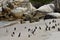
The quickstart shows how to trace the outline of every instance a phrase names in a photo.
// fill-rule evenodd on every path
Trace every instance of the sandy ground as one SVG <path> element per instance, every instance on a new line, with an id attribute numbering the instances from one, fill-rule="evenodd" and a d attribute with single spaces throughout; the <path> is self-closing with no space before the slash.
<path id="1" fill-rule="evenodd" d="M 16 21 L 8 22 L 2 21 L 0 23 L 0 40 L 59 40 L 60 38 L 59 39 L 60 35 L 60 31 L 59 33 L 58 29 L 60 25 L 60 19 L 54 19 L 55 21 L 54 23 L 53 19 L 51 19 L 47 20 L 43 21 L 45 20 L 41 20 L 38 22 L 33 23 L 29 23 L 28 20 L 26 23 L 22 24 L 21 25 L 19 21 Z M 44 30 L 46 29 L 46 25 L 48 25 L 48 27 L 50 27 L 55 26 L 53 25 L 57 24 L 56 28 L 54 29 L 51 28 L 49 32 L 49 29 L 48 31 Z M 9 25 L 9 24 L 12 24 L 13 23 L 17 23 L 13 25 Z M 34 31 L 34 35 L 32 32 L 33 32 L 36 27 L 35 33 Z M 6 26 L 8 27 L 5 26 L 8 25 L 10 26 Z M 40 26 L 41 28 L 42 29 L 39 28 Z M 50 22 L 51 22 L 51 23 L 50 24 Z M 30 30 L 29 31 L 29 29 L 30 29 Z"/>

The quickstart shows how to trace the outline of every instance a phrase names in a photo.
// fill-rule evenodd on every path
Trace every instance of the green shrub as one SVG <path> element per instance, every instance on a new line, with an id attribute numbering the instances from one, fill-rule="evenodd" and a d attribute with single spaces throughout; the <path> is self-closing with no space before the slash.
<path id="1" fill-rule="evenodd" d="M 52 0 L 28 0 L 32 3 L 39 2 L 39 3 L 46 4 L 50 3 Z"/>

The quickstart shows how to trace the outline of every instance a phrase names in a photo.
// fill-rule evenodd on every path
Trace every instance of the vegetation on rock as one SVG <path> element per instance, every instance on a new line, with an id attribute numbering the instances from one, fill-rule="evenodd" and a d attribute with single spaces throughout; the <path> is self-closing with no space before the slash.
<path id="1" fill-rule="evenodd" d="M 39 2 L 43 4 L 46 4 L 51 2 L 52 1 L 54 0 L 28 0 L 31 2 Z"/>
<path id="2" fill-rule="evenodd" d="M 43 4 L 47 4 L 53 1 L 54 0 L 29 0 L 35 8 L 40 8 L 38 7 L 45 5 Z"/>

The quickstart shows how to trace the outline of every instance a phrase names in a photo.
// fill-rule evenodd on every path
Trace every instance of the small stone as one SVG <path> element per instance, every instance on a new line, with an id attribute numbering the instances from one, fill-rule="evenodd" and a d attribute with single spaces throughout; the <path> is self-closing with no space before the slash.
<path id="1" fill-rule="evenodd" d="M 48 28 L 48 25 L 46 25 L 46 28 Z"/>
<path id="2" fill-rule="evenodd" d="M 52 22 L 55 22 L 53 19 Z"/>
<path id="3" fill-rule="evenodd" d="M 30 35 L 27 36 L 30 37 Z"/>
<path id="4" fill-rule="evenodd" d="M 37 27 L 34 28 L 37 29 Z"/>
<path id="5" fill-rule="evenodd" d="M 51 27 L 55 29 L 55 26 L 53 26 Z"/>
<path id="6" fill-rule="evenodd" d="M 28 29 L 28 33 L 30 30 L 31 29 Z"/>
<path id="7" fill-rule="evenodd" d="M 48 23 L 51 24 L 51 22 Z"/>
<path id="8" fill-rule="evenodd" d="M 34 33 L 36 30 L 37 29 L 34 29 Z"/>
<path id="9" fill-rule="evenodd" d="M 38 28 L 41 30 L 41 27 Z"/>
<path id="10" fill-rule="evenodd" d="M 13 29 L 16 30 L 16 28 Z"/>
<path id="11" fill-rule="evenodd" d="M 57 24 L 54 25 L 57 26 Z"/>
<path id="12" fill-rule="evenodd" d="M 32 32 L 33 35 L 36 30 L 35 28 Z"/>
<path id="13" fill-rule="evenodd" d="M 12 35 L 11 35 L 12 37 L 14 36 Z"/>
<path id="14" fill-rule="evenodd" d="M 31 33 L 34 34 L 34 31 Z"/>
<path id="15" fill-rule="evenodd" d="M 25 29 L 27 28 L 26 26 Z"/>
<path id="16" fill-rule="evenodd" d="M 18 37 L 20 37 L 21 33 L 19 33 Z"/>
<path id="17" fill-rule="evenodd" d="M 49 29 L 50 31 L 50 26 Z"/>
<path id="18" fill-rule="evenodd" d="M 12 33 L 15 34 L 15 32 Z"/>
<path id="19" fill-rule="evenodd" d="M 58 28 L 58 31 L 60 31 L 60 28 Z"/>
<path id="20" fill-rule="evenodd" d="M 47 28 L 44 29 L 47 31 Z"/>

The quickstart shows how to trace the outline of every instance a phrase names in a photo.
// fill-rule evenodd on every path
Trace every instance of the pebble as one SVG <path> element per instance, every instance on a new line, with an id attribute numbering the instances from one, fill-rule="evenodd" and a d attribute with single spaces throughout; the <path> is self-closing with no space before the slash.
<path id="1" fill-rule="evenodd" d="M 50 32 L 50 28 L 49 26 L 49 30 Z"/>
<path id="2" fill-rule="evenodd" d="M 51 27 L 55 29 L 55 26 L 53 26 Z"/>
<path id="3" fill-rule="evenodd" d="M 51 21 L 54 22 L 54 20 Z"/>
<path id="4" fill-rule="evenodd" d="M 26 26 L 25 29 L 27 28 Z"/>
<path id="5" fill-rule="evenodd" d="M 20 37 L 21 33 L 19 33 L 18 37 Z"/>
<path id="6" fill-rule="evenodd" d="M 48 30 L 46 26 L 45 30 L 47 31 Z"/>
<path id="7" fill-rule="evenodd" d="M 32 32 L 33 35 L 36 30 L 35 28 Z"/>
<path id="8" fill-rule="evenodd" d="M 11 35 L 12 37 L 14 36 L 12 35 Z"/>
<path id="9" fill-rule="evenodd" d="M 34 33 L 36 30 L 37 29 L 34 29 Z"/>
<path id="10" fill-rule="evenodd" d="M 46 27 L 47 29 L 48 27 L 47 23 L 46 25 L 45 23 Z"/>
<path id="11" fill-rule="evenodd" d="M 37 29 L 37 27 L 34 28 Z"/>
<path id="12" fill-rule="evenodd" d="M 58 31 L 60 31 L 60 28 L 58 28 Z"/>
<path id="13" fill-rule="evenodd" d="M 12 33 L 15 34 L 15 32 Z"/>
<path id="14" fill-rule="evenodd" d="M 30 30 L 31 29 L 28 29 L 28 33 Z"/>
<path id="15" fill-rule="evenodd" d="M 54 25 L 57 26 L 57 24 Z"/>
<path id="16" fill-rule="evenodd" d="M 34 31 L 31 33 L 34 34 Z"/>
<path id="17" fill-rule="evenodd" d="M 30 37 L 30 35 L 27 36 Z"/>
<path id="18" fill-rule="evenodd" d="M 13 29 L 16 30 L 16 28 Z"/>
<path id="19" fill-rule="evenodd" d="M 45 30 L 47 31 L 48 30 L 48 26 L 49 25 L 45 24 L 46 26 Z"/>
<path id="20" fill-rule="evenodd" d="M 41 27 L 38 28 L 41 30 Z"/>

